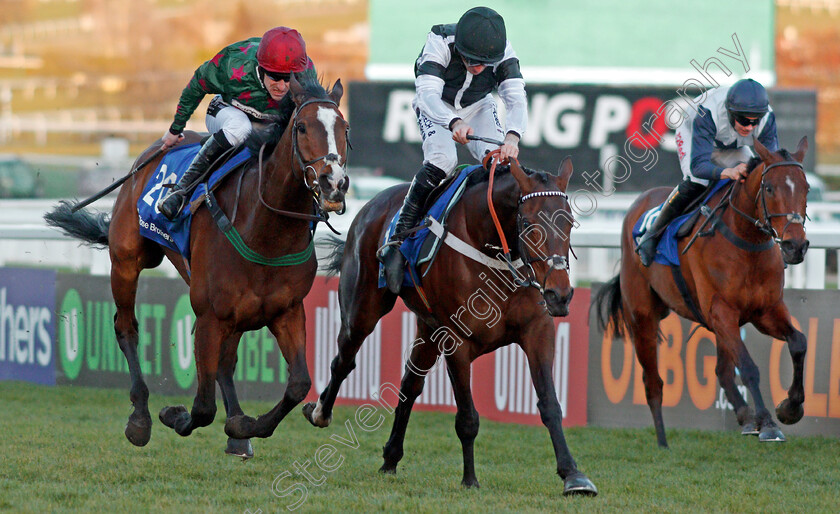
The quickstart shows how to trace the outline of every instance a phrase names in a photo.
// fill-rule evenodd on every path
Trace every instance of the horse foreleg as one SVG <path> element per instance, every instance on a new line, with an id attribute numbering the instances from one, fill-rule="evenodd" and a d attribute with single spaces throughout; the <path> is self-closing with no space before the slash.
<path id="1" fill-rule="evenodd" d="M 239 403 L 233 379 L 238 356 L 237 351 L 242 332 L 235 332 L 223 344 L 217 377 L 217 381 L 221 390 L 227 419 L 244 414 Z M 249 439 L 239 439 L 229 438 L 224 453 L 246 459 L 252 458 L 254 454 L 253 448 Z"/>
<path id="2" fill-rule="evenodd" d="M 405 435 L 413 405 L 416 399 L 423 391 L 426 375 L 434 368 L 440 351 L 431 339 L 432 330 L 422 322 L 418 320 L 417 325 L 417 336 L 405 367 L 401 383 L 399 402 L 394 414 L 394 420 L 391 433 L 387 442 L 383 449 L 383 463 L 379 472 L 391 474 L 396 473 L 396 468 L 404 453 L 403 446 Z"/>
<path id="3" fill-rule="evenodd" d="M 805 357 L 807 349 L 807 340 L 803 333 L 793 327 L 788 309 L 783 303 L 779 301 L 774 307 L 762 314 L 760 318 L 752 322 L 760 332 L 770 336 L 787 342 L 793 365 L 793 379 L 788 392 L 788 398 L 782 401 L 776 408 L 777 417 L 782 423 L 789 424 L 797 423 L 804 416 L 804 388 L 803 381 Z"/>
<path id="4" fill-rule="evenodd" d="M 468 488 L 480 486 L 475 473 L 474 458 L 474 442 L 479 430 L 479 417 L 473 402 L 470 381 L 471 369 L 468 357 L 465 352 L 456 352 L 447 358 L 447 370 L 452 386 L 457 408 L 455 423 L 456 432 L 462 445 L 463 461 L 464 467 L 462 485 Z"/>
<path id="5" fill-rule="evenodd" d="M 221 344 L 233 331 L 225 328 L 216 318 L 209 314 L 205 314 L 197 319 L 194 346 L 197 377 L 197 391 L 191 411 L 187 412 L 186 408 L 182 405 L 164 407 L 159 414 L 161 422 L 173 429 L 181 436 L 189 436 L 195 428 L 207 426 L 214 420 L 216 412 L 215 393 L 215 385 L 220 357 Z"/>
<path id="6" fill-rule="evenodd" d="M 755 415 L 737 388 L 735 381 L 735 365 L 733 360 L 728 352 L 724 350 L 724 346 L 719 344 L 717 347 L 717 361 L 715 372 L 728 400 L 732 404 L 739 424 L 742 428 L 742 435 L 759 435 L 758 422 Z"/>
<path id="7" fill-rule="evenodd" d="M 760 441 L 784 441 L 784 436 L 775 423 L 765 405 L 759 388 L 760 376 L 759 370 L 749 354 L 740 335 L 739 317 L 740 313 L 722 301 L 712 303 L 710 310 L 709 322 L 715 334 L 719 350 L 728 354 L 734 361 L 739 370 L 742 381 L 749 391 L 755 401 L 755 418 L 758 424 Z"/>
<path id="8" fill-rule="evenodd" d="M 305 314 L 302 302 L 298 303 L 285 311 L 268 326 L 270 330 L 277 340 L 280 349 L 288 364 L 289 376 L 285 392 L 281 401 L 268 412 L 255 419 L 246 415 L 235 416 L 228 419 L 225 426 L 226 435 L 235 439 L 247 439 L 253 437 L 267 438 L 271 435 L 285 416 L 305 398 L 311 387 L 311 380 L 307 369 L 306 352 Z"/>
<path id="9" fill-rule="evenodd" d="M 555 353 L 555 341 L 553 327 L 535 327 L 534 323 L 523 336 L 521 345 L 527 356 L 532 379 L 538 399 L 537 406 L 540 412 L 541 420 L 548 430 L 553 444 L 557 465 L 557 473 L 564 481 L 564 495 L 579 494 L 595 496 L 598 490 L 583 472 L 579 471 L 567 445 L 562 427 L 562 409 L 556 395 L 552 371 Z"/>
<path id="10" fill-rule="evenodd" d="M 114 324 L 117 342 L 127 361 L 131 380 L 130 399 L 134 409 L 129 417 L 125 430 L 125 435 L 130 442 L 136 446 L 143 446 L 147 444 L 151 435 L 151 417 L 148 408 L 149 390 L 143 379 L 137 351 L 138 341 L 138 324 L 135 314 L 135 305 L 137 285 L 140 270 L 132 262 L 116 260 L 112 254 L 111 284 L 113 296 L 117 309 L 114 319 Z"/>

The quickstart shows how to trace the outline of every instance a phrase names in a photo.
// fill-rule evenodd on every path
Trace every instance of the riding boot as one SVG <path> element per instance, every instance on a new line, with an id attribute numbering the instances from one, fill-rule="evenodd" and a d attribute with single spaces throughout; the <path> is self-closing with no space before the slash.
<path id="1" fill-rule="evenodd" d="M 416 226 L 420 219 L 425 202 L 431 192 L 446 177 L 446 173 L 439 168 L 427 162 L 414 178 L 404 201 L 399 218 L 396 224 L 394 234 L 390 239 L 377 253 L 377 257 L 384 265 L 385 276 L 388 289 L 395 294 L 399 293 L 403 279 L 403 272 L 405 264 L 405 258 L 400 250 L 401 243 L 408 237 L 404 232 Z"/>
<path id="2" fill-rule="evenodd" d="M 653 224 L 643 235 L 636 250 L 643 265 L 647 268 L 654 260 L 658 243 L 662 234 L 669 224 L 677 217 L 682 214 L 684 209 L 705 190 L 706 186 L 685 179 L 670 193 Z"/>
<path id="3" fill-rule="evenodd" d="M 209 169 L 211 164 L 215 162 L 220 156 L 232 146 L 225 138 L 224 133 L 220 131 L 211 136 L 201 148 L 185 173 L 171 189 L 170 193 L 159 203 L 158 210 L 171 221 L 175 220 L 184 208 L 192 185 L 197 183 L 202 179 Z"/>

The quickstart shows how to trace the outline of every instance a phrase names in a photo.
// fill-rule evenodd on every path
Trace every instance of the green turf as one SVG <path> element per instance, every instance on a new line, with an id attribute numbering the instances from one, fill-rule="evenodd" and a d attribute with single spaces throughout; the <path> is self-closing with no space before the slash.
<path id="1" fill-rule="evenodd" d="M 214 424 L 182 439 L 156 420 L 149 445 L 135 449 L 121 434 L 130 409 L 127 391 L 37 386 L 13 382 L 0 382 L 0 460 L 0 510 L 36 512 L 79 511 L 140 512 L 284 512 L 295 497 L 279 498 L 272 493 L 272 481 L 286 470 L 294 474 L 293 462 L 311 461 L 318 447 L 332 441 L 344 459 L 341 467 L 328 475 L 311 465 L 315 478 L 327 478 L 321 486 L 307 485 L 308 497 L 298 511 L 448 511 L 471 512 L 523 511 L 648 512 L 836 512 L 840 495 L 840 440 L 820 437 L 791 437 L 786 444 L 759 444 L 757 438 L 730 433 L 669 430 L 670 451 L 657 450 L 653 430 L 578 428 L 565 431 L 576 461 L 600 489 L 598 498 L 563 498 L 546 429 L 483 421 L 476 446 L 477 473 L 482 487 L 478 490 L 461 489 L 461 450 L 453 429 L 454 415 L 415 412 L 409 427 L 404 458 L 395 477 L 378 474 L 382 448 L 390 429 L 390 415 L 382 427 L 370 433 L 354 428 L 360 447 L 350 450 L 329 439 L 332 434 L 347 435 L 343 424 L 353 416 L 355 408 L 337 408 L 331 428 L 312 428 L 296 408 L 269 440 L 254 440 L 256 458 L 246 462 L 222 454 L 226 439 L 220 414 Z M 191 403 L 191 398 L 151 397 L 153 414 L 165 404 Z M 242 405 L 250 415 L 270 408 L 262 402 Z M 281 483 L 285 489 L 298 479 L 290 478 Z"/>

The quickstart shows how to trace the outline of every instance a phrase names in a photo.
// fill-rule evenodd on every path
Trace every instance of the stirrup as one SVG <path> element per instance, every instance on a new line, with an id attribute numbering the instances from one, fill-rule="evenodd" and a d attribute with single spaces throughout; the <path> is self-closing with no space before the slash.
<path id="1" fill-rule="evenodd" d="M 402 241 L 396 240 L 390 240 L 382 245 L 375 253 L 377 260 L 384 263 L 384 253 L 388 247 L 397 247 L 397 250 L 402 245 Z"/>

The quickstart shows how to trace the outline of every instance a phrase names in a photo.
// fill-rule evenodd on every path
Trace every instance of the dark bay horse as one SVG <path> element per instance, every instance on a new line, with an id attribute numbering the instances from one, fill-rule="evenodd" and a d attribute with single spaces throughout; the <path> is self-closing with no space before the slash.
<path id="1" fill-rule="evenodd" d="M 755 140 L 755 149 L 759 157 L 750 163 L 753 168 L 745 182 L 718 192 L 709 205 L 718 207 L 714 216 L 719 216 L 715 231 L 712 236 L 698 237 L 681 259 L 680 268 L 689 292 L 690 305 L 680 293 L 670 266 L 654 263 L 648 269 L 642 265 L 635 251 L 632 231 L 637 219 L 649 209 L 665 201 L 669 188 L 657 188 L 644 193 L 634 202 L 624 220 L 621 239 L 622 253 L 620 273 L 603 286 L 593 299 L 602 330 L 612 329 L 615 338 L 625 333 L 632 339 L 643 371 L 646 396 L 653 418 L 659 447 L 667 447 L 662 412 L 662 382 L 657 365 L 658 323 L 672 310 L 684 318 L 700 323 L 715 334 L 717 349 L 716 374 L 729 402 L 733 405 L 743 434 L 758 434 L 761 441 L 783 441 L 784 437 L 764 404 L 759 388 L 759 372 L 740 336 L 740 327 L 750 322 L 762 333 L 787 342 L 793 363 L 793 381 L 786 398 L 776 409 L 777 418 L 786 425 L 798 422 L 804 414 L 803 369 L 807 344 L 805 336 L 793 327 L 789 312 L 783 300 L 784 264 L 796 264 L 802 261 L 809 245 L 804 227 L 808 186 L 801 164 L 809 145 L 803 137 L 793 155 L 784 150 L 772 153 Z M 751 411 L 734 382 L 736 366 L 755 403 L 755 413 Z M 681 253 L 691 238 L 685 237 L 678 245 Z M 701 228 L 699 222 L 692 235 Z"/>
<path id="2" fill-rule="evenodd" d="M 443 353 L 457 405 L 455 428 L 462 445 L 464 469 L 462 485 L 479 486 L 474 467 L 473 446 L 480 423 L 471 395 L 471 364 L 474 359 L 511 343 L 520 345 L 527 357 L 538 400 L 538 409 L 554 446 L 558 473 L 564 480 L 564 493 L 598 494 L 594 485 L 577 467 L 563 436 L 561 407 L 556 396 L 552 373 L 555 350 L 555 329 L 551 316 L 567 316 L 573 292 L 568 275 L 569 235 L 573 221 L 565 190 L 572 172 L 571 159 L 564 160 L 557 176 L 541 172 L 526 172 L 514 161 L 508 173 L 499 174 L 491 195 L 505 242 L 512 241 L 513 259 L 520 258 L 525 264 L 517 273 L 520 286 L 514 284 L 506 268 L 494 277 L 489 267 L 444 245 L 421 282 L 429 303 L 428 307 L 415 288 L 404 287 L 399 295 L 417 316 L 417 338 L 410 349 L 401 385 L 401 393 L 390 438 L 384 448 L 382 472 L 394 473 L 403 455 L 403 442 L 412 407 L 423 388 L 426 375 Z M 341 324 L 338 340 L 339 353 L 331 363 L 331 380 L 317 402 L 304 405 L 303 414 L 314 426 L 325 427 L 331 423 L 334 402 L 343 381 L 355 367 L 355 357 L 366 337 L 373 331 L 379 319 L 392 309 L 398 296 L 377 285 L 379 264 L 374 255 L 382 243 L 388 223 L 402 204 L 408 185 L 399 185 L 382 192 L 362 208 L 349 229 L 346 245 L 338 241 L 332 271 L 340 270 L 339 293 Z M 502 240 L 494 224 L 488 202 L 488 183 L 486 179 L 469 184 L 461 201 L 453 208 L 448 219 L 448 230 L 478 252 L 496 254 Z M 487 315 L 472 315 L 477 310 Z"/>
<path id="3" fill-rule="evenodd" d="M 229 215 L 237 211 L 233 225 L 245 245 L 265 260 L 294 256 L 293 264 L 278 267 L 245 259 L 217 226 L 206 208 L 199 208 L 193 216 L 190 238 L 191 260 L 188 265 L 179 254 L 139 235 L 137 202 L 160 159 L 132 177 L 121 189 L 111 215 L 72 211 L 66 202 L 46 216 L 48 223 L 89 244 L 108 245 L 112 264 L 111 285 L 116 308 L 115 325 L 117 340 L 127 360 L 132 383 L 130 397 L 134 408 L 124 432 L 129 441 L 138 447 L 147 444 L 151 435 L 151 418 L 148 407 L 148 391 L 138 363 L 138 323 L 135 316 L 135 298 L 140 270 L 157 267 L 164 257 L 169 258 L 189 286 L 191 304 L 196 317 L 194 349 L 197 375 L 197 393 L 191 411 L 182 406 L 162 408 L 158 418 L 183 437 L 213 421 L 216 412 L 215 383 L 220 385 L 227 415 L 228 453 L 248 457 L 253 455 L 249 437 L 269 437 L 288 412 L 305 398 L 311 384 L 305 357 L 305 320 L 303 300 L 312 287 L 317 268 L 310 229 L 315 205 L 325 212 L 341 210 L 350 179 L 345 175 L 348 125 L 337 108 L 344 89 L 339 80 L 328 93 L 318 82 L 302 84 L 292 77 L 289 94 L 294 105 L 289 104 L 288 126 L 272 150 L 234 174 L 214 191 L 220 208 Z M 237 398 L 233 378 L 241 333 L 266 326 L 271 330 L 288 365 L 290 373 L 284 397 L 272 410 L 256 419 L 244 415 Z M 138 163 L 159 148 L 159 141 L 138 158 Z M 187 143 L 200 140 L 198 133 L 187 133 Z M 275 136 L 286 127 L 274 126 Z M 241 177 L 241 195 L 236 186 Z"/>

